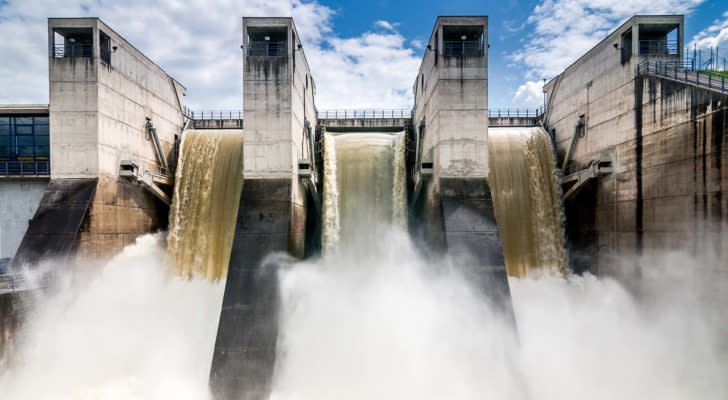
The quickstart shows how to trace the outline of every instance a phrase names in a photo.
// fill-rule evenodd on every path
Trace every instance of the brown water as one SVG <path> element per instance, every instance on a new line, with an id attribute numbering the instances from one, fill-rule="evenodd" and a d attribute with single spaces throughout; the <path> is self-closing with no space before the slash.
<path id="1" fill-rule="evenodd" d="M 508 275 L 514 277 L 523 277 L 533 273 L 548 272 L 563 275 L 566 270 L 566 261 L 561 191 L 555 169 L 554 157 L 549 136 L 541 128 L 488 128 L 488 135 L 490 166 L 489 180 L 491 187 L 496 217 L 500 232 Z"/>
<path id="2" fill-rule="evenodd" d="M 323 250 L 328 251 L 334 249 L 343 241 L 349 243 L 361 243 L 361 239 L 374 235 L 380 235 L 394 224 L 398 227 L 406 228 L 407 220 L 406 197 L 405 137 L 403 132 L 393 133 L 325 133 L 324 138 L 324 164 L 325 174 L 324 183 Z"/>
<path id="3" fill-rule="evenodd" d="M 199 132 L 189 130 L 184 134 L 176 176 L 173 201 L 170 212 L 170 224 L 167 242 L 169 257 L 179 274 L 186 277 L 201 276 L 216 280 L 226 276 L 230 255 L 243 180 L 243 135 L 238 131 L 207 130 Z"/>

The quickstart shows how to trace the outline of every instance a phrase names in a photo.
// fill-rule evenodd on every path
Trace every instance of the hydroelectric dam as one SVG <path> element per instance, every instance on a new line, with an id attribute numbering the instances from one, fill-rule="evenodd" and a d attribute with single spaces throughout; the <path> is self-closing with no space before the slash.
<path id="1" fill-rule="evenodd" d="M 545 105 L 537 109 L 489 109 L 488 21 L 486 16 L 438 16 L 412 84 L 413 108 L 404 110 L 317 110 L 315 79 L 292 17 L 243 17 L 242 38 L 242 111 L 193 111 L 184 106 L 185 87 L 98 18 L 52 18 L 48 19 L 49 104 L 0 105 L 0 369 L 0 381 L 12 398 L 49 398 L 13 383 L 52 367 L 43 361 L 43 348 L 64 364 L 63 341 L 98 333 L 86 316 L 113 315 L 105 332 L 145 331 L 109 301 L 118 295 L 136 316 L 155 309 L 155 297 L 146 297 L 144 272 L 126 264 L 157 261 L 150 268 L 171 272 L 153 278 L 164 304 L 184 304 L 190 324 L 161 329 L 171 315 L 149 315 L 145 323 L 164 332 L 157 340 L 175 349 L 176 332 L 193 331 L 211 317 L 215 325 L 184 345 L 204 354 L 190 363 L 190 382 L 204 374 L 205 394 L 215 399 L 340 398 L 343 392 L 354 398 L 473 398 L 487 390 L 498 398 L 546 398 L 559 392 L 544 373 L 550 360 L 574 379 L 613 397 L 663 393 L 646 377 L 644 387 L 626 381 L 615 370 L 636 373 L 629 365 L 600 370 L 585 360 L 635 357 L 635 368 L 666 369 L 659 382 L 682 375 L 685 399 L 703 391 L 700 383 L 726 372 L 724 314 L 702 314 L 660 303 L 683 298 L 661 279 L 674 276 L 668 255 L 679 249 L 682 271 L 696 265 L 689 283 L 712 285 L 688 304 L 710 313 L 702 302 L 725 298 L 728 260 L 728 83 L 684 60 L 683 15 L 633 16 L 544 86 Z M 224 285 L 213 312 L 198 312 L 199 297 L 173 285 Z M 88 274 L 132 269 L 134 285 L 117 290 Z M 157 363 L 137 374 L 185 365 L 176 349 L 152 356 Z M 102 368 L 77 373 L 131 387 L 144 378 L 121 379 Z M 74 334 L 45 337 L 68 311 Z M 598 389 L 598 380 L 577 378 L 593 367 L 610 389 L 625 381 L 624 392 Z M 549 335 L 546 319 L 567 330 L 584 323 L 596 329 Z M 89 340 L 101 360 L 113 343 Z M 55 391 L 70 390 L 75 380 L 60 374 Z M 56 296 L 66 302 L 61 311 L 43 305 Z M 123 346 L 109 357 L 128 367 Z M 578 356 L 563 349 L 588 339 Z M 711 394 L 719 399 L 728 389 L 712 383 Z M 139 349 L 147 339 L 132 335 L 131 348 Z M 612 338 L 631 335 L 635 341 L 626 346 Z M 621 324 L 633 330 L 609 336 Z M 400 394 L 395 380 L 414 391 Z M 667 348 L 681 355 L 671 365 Z M 552 298 L 562 313 L 545 307 Z M 641 299 L 656 308 L 640 309 Z M 655 323 L 643 326 L 642 313 Z M 683 368 L 701 364 L 691 375 Z M 357 360 L 342 362 L 345 352 Z M 81 357 L 87 369 L 95 361 Z M 159 382 L 177 382 L 166 374 Z"/>

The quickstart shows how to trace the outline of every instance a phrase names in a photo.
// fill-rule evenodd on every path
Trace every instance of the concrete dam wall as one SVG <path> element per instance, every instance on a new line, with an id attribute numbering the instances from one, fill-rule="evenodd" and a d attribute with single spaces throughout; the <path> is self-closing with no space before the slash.
<path id="1" fill-rule="evenodd" d="M 575 399 L 595 394 L 616 398 L 681 389 L 690 394 L 703 392 L 706 380 L 721 382 L 723 363 L 719 329 L 694 316 L 696 308 L 674 310 L 673 291 L 643 292 L 660 307 L 645 306 L 624 284 L 577 273 L 613 274 L 626 283 L 642 282 L 641 254 L 680 247 L 721 260 L 726 257 L 726 183 L 727 95 L 639 73 L 639 34 L 651 38 L 676 25 L 682 48 L 682 20 L 673 15 L 632 18 L 546 86 L 548 105 L 538 117 L 488 113 L 488 17 L 438 17 L 413 85 L 414 105 L 411 111 L 322 118 L 315 108 L 315 83 L 292 18 L 243 18 L 242 43 L 244 130 L 242 116 L 197 118 L 182 106 L 183 87 L 97 19 L 50 20 L 49 35 L 53 161 L 47 184 L 14 262 L 18 270 L 45 261 L 90 260 L 121 252 L 98 271 L 80 285 L 57 286 L 73 294 L 39 316 L 63 328 L 68 304 L 72 334 L 41 333 L 45 346 L 29 348 L 32 382 L 49 370 L 36 350 L 63 355 L 46 364 L 63 370 L 78 353 L 85 372 L 108 347 L 110 369 L 121 363 L 124 376 L 102 375 L 104 385 L 172 383 L 175 389 L 195 379 L 200 395 L 218 400 L 286 398 L 470 398 L 485 393 L 511 400 L 542 392 Z M 0 346 L 11 347 L 26 315 L 24 295 L 34 296 L 38 286 L 0 292 Z M 72 370 L 49 390 L 95 374 Z M 155 359 L 156 365 L 139 367 L 122 353 Z M 614 268 L 614 254 L 636 264 L 635 271 Z M 81 42 L 88 57 L 59 57 L 74 48 Z M 178 374 L 169 364 L 185 364 L 193 373 Z M 92 345 L 63 346 L 93 336 Z M 647 367 L 655 377 L 634 380 Z M 40 195 L 35 180 L 29 202 Z M 146 331 L 174 320 L 169 329 Z M 166 227 L 166 234 L 143 235 Z M 191 331 L 210 324 L 199 336 Z"/>
<path id="2" fill-rule="evenodd" d="M 634 104 L 625 104 L 615 117 L 594 121 L 584 137 L 578 140 L 574 162 L 583 166 L 605 154 L 612 159 L 615 171 L 612 177 L 604 178 L 590 185 L 566 203 L 568 234 L 574 251 L 572 259 L 577 269 L 598 272 L 601 264 L 605 269 L 610 259 L 597 257 L 596 264 L 592 258 L 605 251 L 633 254 L 657 249 L 690 248 L 697 252 L 710 252 L 719 258 L 724 256 L 725 243 L 721 243 L 726 226 L 726 192 L 727 188 L 725 159 L 727 152 L 725 142 L 728 135 L 726 103 L 728 97 L 711 93 L 703 89 L 652 77 L 638 77 L 625 89 L 634 100 Z M 570 129 L 555 121 L 559 153 L 563 155 L 567 134 Z"/>

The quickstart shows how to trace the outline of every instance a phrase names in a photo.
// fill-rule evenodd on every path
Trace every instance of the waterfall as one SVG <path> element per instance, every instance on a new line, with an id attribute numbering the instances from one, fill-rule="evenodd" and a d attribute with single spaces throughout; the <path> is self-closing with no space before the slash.
<path id="1" fill-rule="evenodd" d="M 243 180 L 242 172 L 243 166 L 243 135 L 238 131 L 206 130 L 201 132 L 187 131 L 183 136 L 175 182 L 174 193 L 169 219 L 168 250 L 170 259 L 181 276 L 190 277 L 197 275 L 216 280 L 226 276 L 230 255 Z"/>
<path id="2" fill-rule="evenodd" d="M 405 132 L 391 133 L 374 133 L 366 132 L 344 133 L 334 133 L 326 132 L 324 136 L 324 200 L 322 242 L 323 251 L 328 252 L 338 247 L 340 243 L 359 243 L 390 228 L 392 224 L 401 228 L 406 228 L 407 223 L 405 147 Z"/>
<path id="3" fill-rule="evenodd" d="M 507 271 L 510 276 L 523 277 L 534 272 L 544 270 L 563 275 L 566 270 L 566 262 L 563 217 L 559 180 L 555 167 L 555 160 L 549 136 L 541 128 L 489 128 L 488 135 L 490 166 L 489 182 L 491 187 L 496 217 L 500 232 Z"/>

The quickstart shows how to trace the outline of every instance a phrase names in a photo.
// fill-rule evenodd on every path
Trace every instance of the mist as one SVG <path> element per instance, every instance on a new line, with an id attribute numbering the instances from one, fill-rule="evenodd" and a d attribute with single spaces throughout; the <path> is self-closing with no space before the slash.
<path id="1" fill-rule="evenodd" d="M 728 286 L 716 260 L 705 261 L 679 251 L 650 255 L 641 260 L 644 272 L 638 294 L 612 279 L 583 275 L 565 279 L 543 275 L 510 280 L 516 319 L 515 330 L 459 272 L 456 260 L 422 258 L 406 235 L 394 230 L 366 243 L 370 251 L 351 258 L 345 251 L 334 252 L 321 259 L 282 263 L 280 271 L 282 306 L 278 356 L 272 399 L 485 399 L 728 399 L 728 360 L 726 304 Z M 169 270 L 162 236 L 148 234 L 107 263 L 88 262 L 85 268 L 39 301 L 6 369 L 0 372 L 0 391 L 5 399 L 209 399 L 208 377 L 224 284 L 201 279 L 179 279 Z M 616 259 L 615 264 L 634 264 L 634 258 Z"/>
<path id="2" fill-rule="evenodd" d="M 107 263 L 88 261 L 73 274 L 60 282 L 55 292 L 39 299 L 25 329 L 16 335 L 16 345 L 6 370 L 0 372 L 0 391 L 3 399 L 185 399 L 207 399 L 207 382 L 222 298 L 224 283 L 215 283 L 202 279 L 181 279 L 176 277 L 167 264 L 167 255 L 163 245 L 164 237 L 158 234 L 143 236 Z"/>

